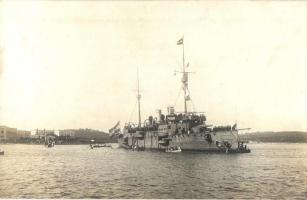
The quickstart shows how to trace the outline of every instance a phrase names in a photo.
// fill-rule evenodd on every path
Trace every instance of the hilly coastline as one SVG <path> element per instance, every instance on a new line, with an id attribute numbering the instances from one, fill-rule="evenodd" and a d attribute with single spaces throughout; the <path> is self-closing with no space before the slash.
<path id="1" fill-rule="evenodd" d="M 260 142 L 279 142 L 300 143 L 307 143 L 307 132 L 294 131 L 290 131 L 272 132 L 267 131 L 265 132 L 256 132 L 248 133 L 241 135 L 241 139 L 242 138 L 246 140 Z"/>

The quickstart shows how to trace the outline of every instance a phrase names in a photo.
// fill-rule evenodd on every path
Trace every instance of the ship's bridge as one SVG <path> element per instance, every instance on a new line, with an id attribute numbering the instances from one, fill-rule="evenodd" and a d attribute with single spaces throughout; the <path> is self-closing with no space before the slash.
<path id="1" fill-rule="evenodd" d="M 204 114 L 200 113 L 190 112 L 192 113 L 177 113 L 169 114 L 166 116 L 166 120 L 170 122 L 177 123 L 183 123 L 188 122 L 193 123 L 199 125 L 206 121 L 206 116 Z"/>

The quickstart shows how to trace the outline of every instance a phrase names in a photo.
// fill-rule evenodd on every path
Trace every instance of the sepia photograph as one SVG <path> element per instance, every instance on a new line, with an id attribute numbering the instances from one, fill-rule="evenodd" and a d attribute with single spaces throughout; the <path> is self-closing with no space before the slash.
<path id="1" fill-rule="evenodd" d="M 55 1 L 16 1 L 2 0 L 0 4 L 0 199 L 307 199 L 307 1 L 270 0 L 266 1 L 257 0 L 151 1 L 99 1 L 95 0 Z"/>

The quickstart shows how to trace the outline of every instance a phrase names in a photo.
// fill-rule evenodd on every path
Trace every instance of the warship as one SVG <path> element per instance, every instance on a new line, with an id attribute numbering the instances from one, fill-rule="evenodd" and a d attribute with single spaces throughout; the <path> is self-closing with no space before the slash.
<path id="1" fill-rule="evenodd" d="M 169 106 L 167 109 L 167 114 L 163 114 L 159 108 L 157 117 L 150 116 L 142 122 L 140 104 L 141 97 L 139 87 L 139 75 L 137 75 L 138 82 L 137 87 L 138 117 L 138 123 L 127 122 L 121 131 L 119 122 L 112 128 L 108 131 L 112 136 L 116 135 L 118 138 L 119 147 L 129 149 L 141 151 L 142 150 L 157 150 L 166 151 L 172 148 L 176 149 L 179 148 L 183 151 L 197 151 L 223 153 L 249 153 L 250 149 L 247 148 L 246 141 L 241 140 L 238 132 L 244 129 L 238 129 L 236 124 L 229 126 L 214 126 L 207 124 L 207 119 L 203 112 L 190 112 L 187 108 L 187 102 L 191 100 L 188 87 L 188 77 L 189 73 L 186 69 L 184 54 L 184 38 L 182 37 L 176 44 L 182 46 L 183 54 L 183 64 L 182 71 L 176 71 L 174 72 L 183 74 L 181 80 L 184 99 L 184 112 L 175 112 L 174 106 Z"/>

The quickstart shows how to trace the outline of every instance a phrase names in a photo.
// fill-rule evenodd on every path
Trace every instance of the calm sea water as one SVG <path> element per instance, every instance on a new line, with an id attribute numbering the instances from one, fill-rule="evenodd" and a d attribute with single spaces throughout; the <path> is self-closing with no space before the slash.
<path id="1" fill-rule="evenodd" d="M 5 155 L 0 157 L 0 198 L 272 198 L 276 199 L 285 198 L 307 199 L 307 144 L 250 144 L 253 153 L 247 154 L 225 154 L 183 153 L 143 152 L 136 152 L 115 148 L 103 148 L 90 150 L 87 145 L 56 146 L 52 148 L 36 145 L 1 145 L 5 150 Z"/>

